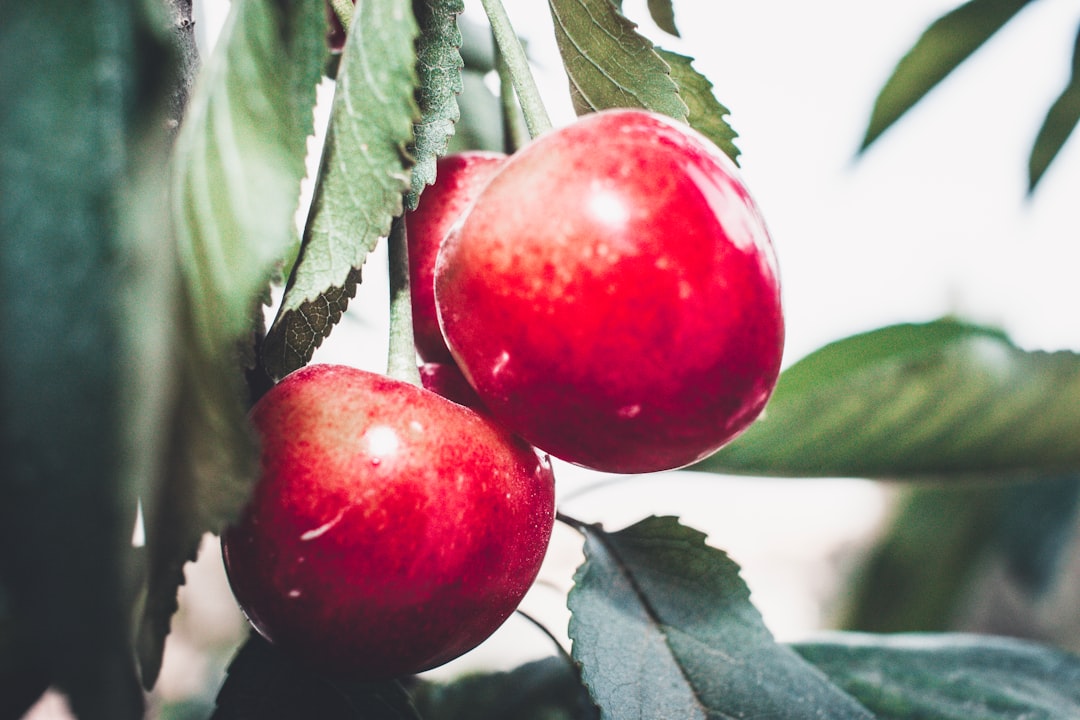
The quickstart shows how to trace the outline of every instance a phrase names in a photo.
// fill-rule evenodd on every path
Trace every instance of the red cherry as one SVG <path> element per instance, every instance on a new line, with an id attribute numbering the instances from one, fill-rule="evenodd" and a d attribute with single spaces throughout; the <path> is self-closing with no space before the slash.
<path id="1" fill-rule="evenodd" d="M 479 412 L 486 412 L 481 401 L 455 363 L 425 363 L 419 367 L 421 381 L 424 388 L 452 401 Z"/>
<path id="2" fill-rule="evenodd" d="M 343 51 L 347 36 L 347 32 L 337 12 L 334 8 L 330 0 L 325 0 L 325 7 L 328 21 L 327 34 L 327 42 L 329 49 L 332 54 L 339 54 Z"/>
<path id="3" fill-rule="evenodd" d="M 529 446 L 478 413 L 410 384 L 348 367 L 315 364 L 288 376 L 259 400 L 250 417 L 262 440 L 261 475 L 244 515 L 223 534 L 223 555 L 233 591 L 252 625 L 271 642 L 323 673 L 354 678 L 390 677 L 422 671 L 447 662 L 481 643 L 512 613 L 536 577 L 550 537 L 554 512 L 552 467 Z"/>
<path id="4" fill-rule="evenodd" d="M 479 192 L 505 161 L 507 156 L 500 153 L 480 151 L 467 151 L 442 157 L 437 161 L 435 183 L 424 190 L 420 197 L 417 208 L 406 215 L 414 337 L 418 353 L 425 362 L 451 363 L 452 359 L 439 328 L 434 299 L 434 269 L 439 246 L 452 226 L 461 219 Z"/>
<path id="5" fill-rule="evenodd" d="M 479 194 L 471 211 L 443 244 L 436 270 L 435 295 L 443 333 L 456 361 L 492 415 L 540 449 L 572 463 L 609 472 L 647 472 L 683 467 L 716 451 L 755 420 L 773 390 L 782 358 L 784 327 L 775 255 L 763 220 L 731 161 L 704 137 L 675 121 L 642 110 L 614 110 L 587 115 L 570 126 L 544 134 L 510 158 Z"/>

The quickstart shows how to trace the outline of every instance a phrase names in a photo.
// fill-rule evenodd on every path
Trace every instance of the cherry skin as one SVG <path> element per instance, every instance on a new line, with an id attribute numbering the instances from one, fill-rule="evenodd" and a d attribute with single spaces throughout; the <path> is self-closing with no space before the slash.
<path id="1" fill-rule="evenodd" d="M 448 363 L 424 363 L 419 368 L 422 385 L 426 389 L 452 401 L 479 412 L 486 412 L 480 399 L 460 370 L 452 361 Z"/>
<path id="2" fill-rule="evenodd" d="M 480 193 L 469 213 L 444 241 L 436 266 L 435 295 L 442 330 L 453 356 L 492 416 L 540 449 L 572 463 L 608 472 L 637 473 L 679 468 L 708 456 L 741 432 L 759 415 L 775 385 L 783 353 L 784 325 L 775 255 L 762 216 L 739 178 L 735 165 L 702 135 L 674 121 L 642 110 L 611 110 L 585 116 L 569 126 L 544 134 L 511 157 Z"/>
<path id="3" fill-rule="evenodd" d="M 479 192 L 506 160 L 507 155 L 486 151 L 467 151 L 442 157 L 437 161 L 435 182 L 424 190 L 420 196 L 417 208 L 406 215 L 412 308 L 415 344 L 419 355 L 426 362 L 449 363 L 453 361 L 441 333 L 436 312 L 434 294 L 434 270 L 439 247 L 453 225 L 462 218 Z"/>
<path id="4" fill-rule="evenodd" d="M 352 679 L 392 677 L 422 671 L 445 663 L 480 644 L 512 613 L 536 577 L 550 537 L 555 512 L 551 465 L 528 445 L 478 413 L 407 383 L 341 365 L 312 365 L 287 376 L 257 403 L 250 416 L 262 442 L 261 475 L 243 516 L 222 535 L 223 557 L 234 594 L 254 628 L 272 643 L 319 672 Z"/>

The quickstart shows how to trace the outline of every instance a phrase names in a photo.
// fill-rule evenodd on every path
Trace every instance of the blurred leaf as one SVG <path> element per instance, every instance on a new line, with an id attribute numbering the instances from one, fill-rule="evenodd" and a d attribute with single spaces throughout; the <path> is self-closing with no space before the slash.
<path id="1" fill-rule="evenodd" d="M 482 73 L 467 69 L 462 74 L 464 90 L 457 100 L 463 114 L 457 123 L 455 134 L 449 141 L 448 152 L 457 152 L 469 149 L 480 149 L 503 152 L 503 127 L 499 100 L 486 84 Z"/>
<path id="2" fill-rule="evenodd" d="M 259 635 L 253 632 L 229 666 L 227 677 L 218 694 L 216 710 L 209 720 L 421 720 L 400 682 L 393 680 L 377 682 L 356 682 L 332 681 L 310 671 L 270 645 Z"/>
<path id="3" fill-rule="evenodd" d="M 847 617 L 839 624 L 847 629 L 871 632 L 943 631 L 950 628 L 970 586 L 975 570 L 984 560 L 1003 512 L 1006 485 L 972 485 L 948 486 L 919 484 L 909 489 L 899 504 L 895 516 L 884 535 L 878 540 L 845 592 L 850 604 L 845 610 Z"/>
<path id="4" fill-rule="evenodd" d="M 147 547 L 150 557 L 149 588 L 137 645 L 145 683 L 150 686 L 156 678 L 185 562 L 192 559 L 203 533 L 219 531 L 245 504 L 254 474 L 254 446 L 246 418 L 248 403 L 242 365 L 261 326 L 262 303 L 271 281 L 298 243 L 294 219 L 305 169 L 306 139 L 313 130 L 312 107 L 326 54 L 324 9 L 320 4 L 294 0 L 275 2 L 235 0 L 215 50 L 199 75 L 174 149 L 173 214 L 184 284 L 180 388 L 171 433 L 168 483 L 157 497 L 147 498 Z"/>
<path id="5" fill-rule="evenodd" d="M 651 42 L 636 31 L 636 24 L 624 17 L 609 0 L 549 0 L 558 45 L 569 81 L 575 109 L 579 115 L 598 110 L 621 107 L 648 109 L 686 122 L 688 110 L 671 76 L 671 69 L 655 51 Z"/>
<path id="6" fill-rule="evenodd" d="M 702 718 L 758 717 L 781 718 L 869 718 L 873 717 L 786 646 L 776 643 L 749 599 L 749 591 L 740 578 L 737 565 L 722 552 L 707 546 L 702 533 L 679 524 L 677 519 L 652 517 L 613 534 L 593 527 L 584 528 L 586 562 L 578 569 L 568 602 L 572 615 L 569 627 L 575 661 L 581 663 L 584 681 L 605 718 L 641 717 Z"/>
<path id="7" fill-rule="evenodd" d="M 989 636 L 955 635 L 917 635 L 876 636 L 853 634 L 834 634 L 819 642 L 795 644 L 795 650 L 874 712 L 879 720 L 911 720 L 919 717 L 936 720 L 1015 720 L 1019 718 L 1063 719 L 1080 717 L 1080 658 L 1061 651 L 1018 640 Z"/>
<path id="8" fill-rule="evenodd" d="M 733 142 L 737 135 L 725 118 L 730 112 L 725 106 L 718 102 L 712 91 L 713 85 L 706 77 L 692 67 L 693 58 L 658 48 L 659 55 L 671 67 L 671 76 L 676 83 L 689 111 L 687 118 L 689 125 L 707 137 L 725 153 L 731 160 L 737 163 L 740 152 Z"/>
<path id="9" fill-rule="evenodd" d="M 1064 475 L 1039 478 L 1038 482 L 1009 485 L 1003 489 L 1003 513 L 996 529 L 994 547 L 1003 554 L 1009 574 L 1030 595 L 1038 597 L 1052 589 L 1056 580 L 1061 577 L 1062 566 L 1069 556 L 1067 552 L 1077 527 L 1078 512 L 1080 508 L 1080 473 L 1069 473 Z"/>
<path id="10" fill-rule="evenodd" d="M 410 149 L 415 161 L 411 177 L 411 190 L 406 199 L 406 207 L 414 209 L 424 187 L 435 181 L 437 157 L 446 153 L 448 140 L 454 133 L 454 127 L 460 115 L 457 99 L 463 88 L 461 75 L 463 63 L 459 50 L 463 38 L 457 26 L 457 16 L 465 10 L 463 0 L 415 0 L 413 6 L 420 33 L 416 46 L 416 62 L 418 81 L 416 96 L 421 118 L 413 127 L 414 139 Z"/>
<path id="11" fill-rule="evenodd" d="M 672 0 L 648 0 L 648 9 L 653 20 L 659 28 L 674 36 L 679 37 L 680 35 L 675 23 L 672 4 Z"/>
<path id="12" fill-rule="evenodd" d="M 140 3 L 101 0 L 88 12 L 72 12 L 71 4 L 47 0 L 37 3 L 0 3 L 0 91 L 6 99 L 0 119 L 0 330 L 5 340 L 0 355 L 0 673 L 4 682 L 4 702 L 15 713 L 51 684 L 63 690 L 80 718 L 141 719 L 143 702 L 131 649 L 132 600 L 138 560 L 131 546 L 137 496 L 154 485 L 161 435 L 140 424 L 159 418 L 159 402 L 171 391 L 169 367 L 156 364 L 171 352 L 172 250 L 160 209 L 165 153 L 164 93 L 171 58 Z"/>
<path id="13" fill-rule="evenodd" d="M 550 657 L 525 664 L 508 672 L 466 675 L 446 684 L 420 681 L 408 689 L 423 720 L 595 720 L 599 715 L 575 671 L 564 657 Z"/>
<path id="14" fill-rule="evenodd" d="M 651 17 L 654 23 L 660 28 L 666 32 L 676 37 L 681 36 L 674 22 L 674 12 L 671 0 L 648 0 L 647 6 Z M 623 0 L 612 0 L 613 3 L 621 13 L 623 10 Z"/>
<path id="15" fill-rule="evenodd" d="M 465 71 L 474 71 L 482 75 L 495 69 L 495 52 L 493 39 L 490 26 L 486 23 L 481 23 L 469 17 L 458 17 L 457 24 L 462 36 L 462 44 L 459 50 Z"/>
<path id="16" fill-rule="evenodd" d="M 1032 0 L 970 0 L 932 23 L 924 32 L 910 51 L 901 59 L 877 97 L 861 149 L 865 150 L 887 129 L 1021 10 Z"/>
<path id="17" fill-rule="evenodd" d="M 300 255 L 294 267 L 279 311 L 265 339 L 262 358 L 269 373 L 277 379 L 304 365 L 340 318 L 360 279 L 360 268 L 381 237 L 388 233 L 392 219 L 403 212 L 403 194 L 409 191 L 411 160 L 405 148 L 413 137 L 413 124 L 419 115 L 413 96 L 416 83 L 414 42 L 419 32 L 411 8 L 393 0 L 361 0 L 357 6 L 343 53 L 322 161 Z"/>
<path id="18" fill-rule="evenodd" d="M 1080 120 L 1080 34 L 1077 35 L 1073 52 L 1071 77 L 1066 87 L 1051 106 L 1035 140 L 1029 160 L 1029 192 L 1033 191 L 1047 169 L 1062 148 Z"/>
<path id="19" fill-rule="evenodd" d="M 876 543 L 844 594 L 851 600 L 841 627 L 870 632 L 942 631 L 955 627 L 961 612 L 973 604 L 972 593 L 979 588 L 976 581 L 992 561 L 1003 564 L 1007 576 L 1032 603 L 1053 588 L 1075 530 L 1080 494 L 1080 481 L 1075 474 L 1014 483 L 942 485 L 918 483 L 907 489 L 886 532 Z"/>
<path id="20" fill-rule="evenodd" d="M 688 470 L 787 476 L 892 478 L 1027 477 L 1080 467 L 1080 356 L 1071 352 L 1027 352 L 1016 347 L 1000 332 L 949 319 L 925 324 L 896 325 L 837 341 L 807 356 L 784 372 L 762 417 L 730 445 Z"/>

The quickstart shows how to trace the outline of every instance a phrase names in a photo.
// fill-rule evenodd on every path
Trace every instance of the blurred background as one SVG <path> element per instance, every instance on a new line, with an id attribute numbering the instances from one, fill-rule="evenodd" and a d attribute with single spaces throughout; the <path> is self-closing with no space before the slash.
<path id="1" fill-rule="evenodd" d="M 1080 349 L 1080 286 L 1075 281 L 1080 144 L 1067 144 L 1032 197 L 1027 195 L 1027 155 L 1048 107 L 1068 81 L 1080 0 L 1043 0 L 1031 4 L 862 156 L 857 155 L 875 97 L 897 62 L 931 22 L 959 4 L 949 0 L 917 0 L 892 5 L 851 0 L 673 3 L 682 39 L 671 39 L 650 23 L 644 0 L 625 0 L 624 10 L 650 38 L 696 59 L 696 67 L 714 83 L 716 97 L 730 109 L 745 179 L 770 224 L 781 265 L 788 332 L 785 366 L 834 339 L 891 323 L 928 320 L 949 314 L 1001 327 L 1028 349 Z M 952 628 L 1009 631 L 1080 647 L 1074 612 L 1080 570 L 1067 559 L 1037 599 L 1013 581 L 1000 558 L 975 554 L 980 529 L 971 525 L 971 498 L 960 493 L 914 508 L 908 488 L 844 478 L 811 481 L 721 477 L 683 472 L 617 479 L 558 463 L 560 508 L 579 519 L 618 529 L 652 513 L 678 515 L 737 561 L 769 628 L 784 641 L 853 622 L 859 582 L 885 537 L 897 541 L 895 518 L 921 517 L 931 528 L 910 542 L 923 557 L 955 556 L 952 593 L 962 582 L 976 603 L 952 602 L 942 623 Z M 247 632 L 224 579 L 216 538 L 207 538 L 198 562 L 189 566 L 154 703 L 158 717 L 206 717 L 229 659 Z M 348 314 L 314 358 L 379 370 L 385 366 L 387 289 L 380 249 Z M 518 31 L 526 38 L 549 108 L 558 124 L 573 118 L 545 2 L 506 2 Z M 567 647 L 565 597 L 580 557 L 580 537 L 559 525 L 541 579 L 522 605 Z M 514 616 L 487 644 L 432 674 L 448 678 L 473 669 L 507 668 L 555 652 L 551 640 L 523 619 Z M 197 27 L 205 56 L 214 42 L 229 5 L 225 0 L 196 0 Z M 48 695 L 28 718 L 65 718 L 62 699 Z M 1060 557 L 1075 557 L 1072 515 L 1061 522 Z M 465 22 L 484 24 L 479 0 L 468 0 Z M 949 547 L 926 545 L 948 537 Z"/>

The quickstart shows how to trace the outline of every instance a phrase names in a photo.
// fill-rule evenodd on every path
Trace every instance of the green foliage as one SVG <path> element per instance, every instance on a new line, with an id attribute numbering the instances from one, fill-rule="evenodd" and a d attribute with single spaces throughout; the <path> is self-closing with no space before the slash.
<path id="1" fill-rule="evenodd" d="M 705 545 L 704 535 L 669 518 L 650 518 L 614 534 L 592 527 L 584 527 L 586 561 L 577 572 L 568 603 L 573 614 L 570 625 L 574 659 L 582 665 L 583 679 L 605 718 L 640 717 L 717 718 L 739 717 L 828 718 L 869 718 L 873 717 L 785 646 L 776 643 L 749 599 L 749 591 L 739 577 L 737 566 L 722 552 Z"/>
<path id="2" fill-rule="evenodd" d="M 244 364 L 259 363 L 276 378 L 304 364 L 346 310 L 368 253 L 434 178 L 435 159 L 450 147 L 501 147 L 499 104 L 482 82 L 494 65 L 490 45 L 457 32 L 462 0 L 360 0 L 339 71 L 327 140 L 302 241 L 294 225 L 317 84 L 326 62 L 324 4 L 297 0 L 235 0 L 217 49 L 202 68 L 169 164 L 162 100 L 175 63 L 138 3 L 99 0 L 84 14 L 47 1 L 0 4 L 0 93 L 10 101 L 0 115 L 0 398 L 0 717 L 18 717 L 50 683 L 67 692 L 79 718 L 136 719 L 144 712 L 138 680 L 153 686 L 186 563 L 205 532 L 221 530 L 246 500 L 255 465 Z M 841 635 L 793 647 L 774 642 L 730 558 L 673 518 L 651 518 L 616 533 L 581 524 L 586 555 L 569 598 L 575 668 L 560 657 L 443 684 L 419 680 L 354 683 L 314 676 L 253 637 L 237 655 L 216 702 L 215 720 L 295 718 L 588 718 L 601 717 L 954 718 L 1073 717 L 1080 714 L 1080 659 L 1058 651 L 996 638 Z M 1075 353 L 1024 352 L 996 330 L 944 320 L 884 328 L 830 344 L 786 370 L 763 419 L 728 447 L 691 470 L 725 473 L 984 481 L 965 486 L 924 483 L 913 490 L 867 568 L 853 624 L 877 630 L 944 626 L 974 564 L 995 552 L 1034 597 L 1050 587 L 1075 524 L 1078 500 L 1080 361 Z M 655 47 L 611 0 L 548 0 L 575 107 L 580 113 L 621 106 L 646 108 L 688 123 L 737 159 L 728 113 L 690 57 Z M 971 0 L 932 24 L 898 66 L 877 99 L 863 150 L 1018 13 L 1029 0 Z M 1080 36 L 1070 81 L 1048 113 L 1030 156 L 1030 188 L 1036 186 L 1080 119 Z M 282 307 L 256 356 L 269 284 L 289 276 Z M 648 0 L 649 14 L 662 31 L 678 36 L 672 0 Z M 130 547 L 138 500 L 146 518 L 147 548 Z"/>
<path id="3" fill-rule="evenodd" d="M 960 64 L 970 56 L 1032 0 L 970 0 L 932 23 L 899 63 L 877 97 L 872 115 L 861 148 L 866 148 Z"/>
<path id="4" fill-rule="evenodd" d="M 609 108 L 622 107 L 644 108 L 684 121 L 688 111 L 671 76 L 670 69 L 655 51 L 652 43 L 636 31 L 636 25 L 622 15 L 609 0 L 549 0 L 556 38 L 570 84 L 571 96 L 578 114 Z"/>
<path id="5" fill-rule="evenodd" d="M 413 7 L 420 30 L 416 52 L 417 86 L 416 95 L 422 119 L 414 125 L 414 139 L 410 149 L 415 161 L 411 177 L 411 189 L 406 199 L 408 209 L 415 209 L 420 194 L 425 186 L 434 182 L 437 157 L 446 153 L 449 138 L 454 134 L 454 125 L 460 116 L 456 97 L 463 89 L 461 74 L 463 63 L 459 50 L 462 38 L 455 19 L 465 9 L 462 0 L 415 0 Z"/>
<path id="6" fill-rule="evenodd" d="M 938 720 L 1013 720 L 1017 718 L 1068 718 L 1080 716 L 1080 658 L 1058 650 L 1013 639 L 949 634 L 876 636 L 841 634 L 817 642 L 794 645 L 797 652 L 825 672 L 831 679 L 873 711 L 878 720 L 910 720 L 917 717 Z"/>
<path id="7" fill-rule="evenodd" d="M 304 365 L 340 318 L 359 280 L 360 268 L 380 238 L 388 234 L 392 219 L 403 212 L 403 194 L 409 190 L 411 161 L 405 146 L 412 140 L 414 123 L 419 115 L 412 93 L 417 84 L 415 41 L 419 32 L 410 8 L 391 0 L 373 0 L 358 4 L 342 57 L 320 170 L 300 255 L 294 265 L 280 309 L 265 339 L 262 358 L 268 372 L 276 379 Z"/>
<path id="8" fill-rule="evenodd" d="M 678 37 L 680 34 L 675 24 L 674 11 L 672 4 L 672 0 L 648 0 L 648 8 L 651 16 L 656 25 L 665 31 L 674 36 Z"/>
<path id="9" fill-rule="evenodd" d="M 1071 76 L 1066 86 L 1050 108 L 1034 142 L 1029 161 L 1029 192 L 1034 189 L 1075 128 L 1080 119 L 1080 34 L 1078 34 L 1073 51 Z"/>
<path id="10" fill-rule="evenodd" d="M 349 720 L 421 720 L 400 682 L 395 681 L 353 683 L 341 680 L 332 681 L 311 672 L 271 646 L 253 632 L 230 664 L 227 677 L 218 694 L 216 708 L 210 720 Z"/>
<path id="11" fill-rule="evenodd" d="M 1075 400 L 1080 389 L 1080 357 L 1070 352 L 1026 352 L 994 330 L 943 319 L 934 323 L 895 325 L 833 343 L 804 358 L 783 373 L 763 417 L 732 443 L 691 470 L 812 477 L 845 476 L 884 478 L 1030 477 L 1037 473 L 1076 467 L 1080 462 L 1080 418 Z"/>
<path id="12" fill-rule="evenodd" d="M 944 631 L 951 627 L 969 601 L 971 587 L 991 563 L 1002 568 L 1015 588 L 1033 602 L 1041 602 L 1052 591 L 1066 561 L 1080 505 L 1080 479 L 1073 473 L 1018 483 L 915 484 L 907 488 L 887 531 L 878 540 L 848 590 L 850 605 L 840 626 L 849 629 L 876 632 Z"/>
<path id="13" fill-rule="evenodd" d="M 296 251 L 297 236 L 292 220 L 299 201 L 299 186 L 305 172 L 306 137 L 313 132 L 311 109 L 326 53 L 324 9 L 305 2 L 267 3 L 256 0 L 236 0 L 219 43 L 197 82 L 173 154 L 173 218 L 183 280 L 179 387 L 175 416 L 165 423 L 172 431 L 166 464 L 168 474 L 158 494 L 147 497 L 147 548 L 150 558 L 148 588 L 138 646 L 144 681 L 149 687 L 156 679 L 185 561 L 192 559 L 204 532 L 220 532 L 246 501 L 254 474 L 254 445 L 246 421 L 248 401 L 241 359 L 250 356 L 255 335 L 261 328 L 261 306 L 272 278 L 281 272 L 282 258 Z"/>
<path id="14" fill-rule="evenodd" d="M 659 48 L 658 53 L 669 65 L 672 77 L 679 88 L 680 94 L 688 109 L 687 121 L 691 127 L 703 134 L 726 154 L 729 158 L 737 163 L 740 152 L 734 142 L 737 134 L 725 119 L 731 112 L 718 101 L 712 91 L 713 85 L 706 77 L 692 67 L 692 58 Z"/>
<path id="15" fill-rule="evenodd" d="M 878 540 L 852 583 L 847 617 L 840 623 L 843 628 L 870 632 L 943 631 L 949 628 L 973 579 L 974 568 L 983 560 L 1005 509 L 1004 502 L 1008 494 L 1006 486 L 920 484 L 910 488 L 899 503 L 893 520 L 882 538 Z"/>
<path id="16" fill-rule="evenodd" d="M 898 64 L 877 97 L 861 147 L 864 151 L 945 78 L 1022 10 L 1032 0 L 970 0 L 932 23 Z M 1066 86 L 1049 109 L 1030 152 L 1028 170 L 1028 192 L 1032 193 L 1080 120 L 1080 36 L 1078 36 L 1072 59 L 1072 75 Z"/>
<path id="17" fill-rule="evenodd" d="M 594 720 L 599 717 L 597 708 L 593 706 L 575 670 L 564 657 L 551 657 L 529 663 L 507 672 L 469 674 L 446 684 L 419 681 L 409 687 L 413 701 L 423 720 Z"/>
<path id="18" fill-rule="evenodd" d="M 66 2 L 0 4 L 0 91 L 6 99 L 0 118 L 0 326 L 5 340 L 0 355 L 0 633 L 0 675 L 5 709 L 17 717 L 48 683 L 62 688 L 79 717 L 118 720 L 141 718 L 143 701 L 131 652 L 132 579 L 138 574 L 138 558 L 131 546 L 137 496 L 156 480 L 161 440 L 139 424 L 159 419 L 171 388 L 168 367 L 152 367 L 169 353 L 175 265 L 160 208 L 164 179 L 164 96 L 159 90 L 171 59 L 141 4 L 106 0 L 96 3 L 93 12 L 73 13 Z"/>

